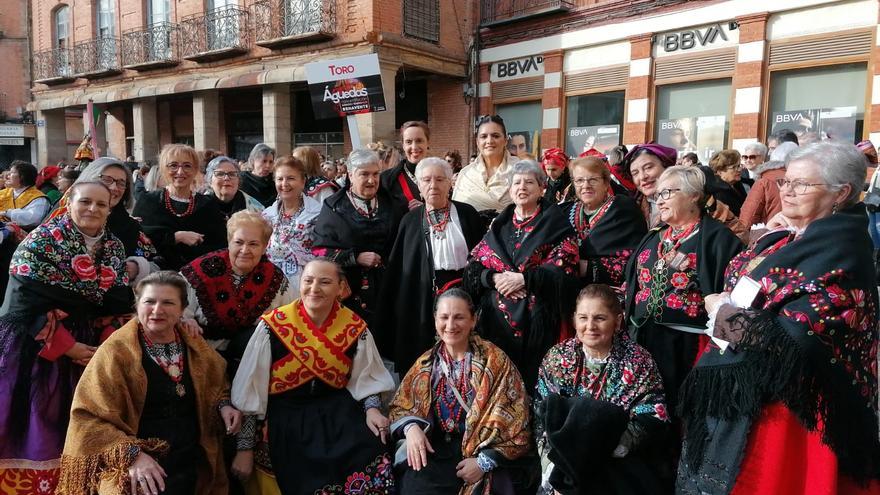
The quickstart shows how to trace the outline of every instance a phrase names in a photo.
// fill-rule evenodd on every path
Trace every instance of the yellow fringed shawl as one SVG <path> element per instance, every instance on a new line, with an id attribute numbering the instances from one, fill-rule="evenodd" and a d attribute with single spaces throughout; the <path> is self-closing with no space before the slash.
<path id="1" fill-rule="evenodd" d="M 161 456 L 167 449 L 167 443 L 158 439 L 137 439 L 136 435 L 146 395 L 147 381 L 141 364 L 142 354 L 138 336 L 138 322 L 133 318 L 100 346 L 85 370 L 74 394 L 69 426 L 61 461 L 61 473 L 56 495 L 126 494 L 130 491 L 128 475 L 130 446 L 137 446 L 152 456 Z M 226 362 L 201 337 L 191 338 L 180 332 L 187 349 L 187 363 L 195 390 L 201 443 L 207 462 L 200 464 L 198 471 L 197 494 L 227 494 L 227 480 L 223 464 L 222 441 L 225 429 L 217 410 L 218 401 L 229 398 L 229 388 L 225 375 Z"/>
<path id="2" fill-rule="evenodd" d="M 509 460 L 514 460 L 526 454 L 531 446 L 528 401 L 523 381 L 513 362 L 495 345 L 472 334 L 469 347 L 472 352 L 470 382 L 475 392 L 470 411 L 466 416 L 462 447 L 463 458 L 474 457 L 483 449 L 493 449 Z M 433 393 L 431 378 L 438 346 L 443 344 L 439 343 L 418 358 L 403 380 L 390 406 L 389 418 L 392 423 L 407 416 L 414 416 L 430 421 Z M 481 493 L 489 493 L 491 482 L 463 486 L 459 495 L 472 495 L 477 488 L 482 488 Z"/>

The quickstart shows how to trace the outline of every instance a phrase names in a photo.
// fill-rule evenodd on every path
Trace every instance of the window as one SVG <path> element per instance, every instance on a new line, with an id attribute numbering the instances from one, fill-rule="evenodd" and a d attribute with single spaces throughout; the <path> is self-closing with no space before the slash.
<path id="1" fill-rule="evenodd" d="M 497 105 L 496 112 L 504 121 L 509 136 L 508 149 L 513 155 L 525 152 L 536 156 L 540 154 L 540 138 L 543 125 L 543 116 L 542 105 L 540 101 Z"/>
<path id="2" fill-rule="evenodd" d="M 73 71 L 70 53 L 66 49 L 71 48 L 70 44 L 70 8 L 66 5 L 62 5 L 56 9 L 53 15 L 54 33 L 53 44 L 53 48 L 58 50 L 51 59 L 50 74 L 61 76 L 67 76 L 71 75 Z"/>
<path id="3" fill-rule="evenodd" d="M 233 8 L 237 6 L 236 0 L 209 0 L 208 5 L 208 11 L 206 15 L 207 27 L 207 36 L 208 50 L 218 50 L 236 47 L 239 43 L 239 13 Z"/>
<path id="4" fill-rule="evenodd" d="M 773 72 L 771 76 L 768 133 L 781 129 L 791 129 L 797 134 L 801 145 L 820 140 L 829 139 L 842 140 L 855 143 L 861 139 L 864 126 L 864 107 L 867 78 L 867 67 L 863 62 L 836 66 Z"/>
<path id="5" fill-rule="evenodd" d="M 714 153 L 725 148 L 728 134 L 731 93 L 731 81 L 726 79 L 660 86 L 657 88 L 655 138 L 658 143 L 678 149 L 679 153 L 696 152 L 702 163 L 707 163 Z"/>
<path id="6" fill-rule="evenodd" d="M 283 16 L 284 24 L 284 36 L 296 36 L 321 31 L 324 14 L 324 5 L 327 0 L 285 0 L 283 6 L 286 11 Z"/>
<path id="7" fill-rule="evenodd" d="M 150 0 L 148 6 L 149 6 L 148 17 L 148 53 L 150 60 L 164 60 L 172 58 L 172 28 L 170 25 L 170 0 Z"/>
<path id="8" fill-rule="evenodd" d="M 440 23 L 439 0 L 407 0 L 403 2 L 404 16 L 404 35 L 437 43 L 440 39 Z"/>
<path id="9" fill-rule="evenodd" d="M 148 25 L 170 22 L 170 0 L 149 0 L 149 16 Z"/>
<path id="10" fill-rule="evenodd" d="M 625 101 L 625 91 L 610 92 L 568 97 L 567 101 L 566 122 L 566 153 L 573 157 L 593 148 L 604 153 L 620 143 Z"/>
<path id="11" fill-rule="evenodd" d="M 98 38 L 113 38 L 115 31 L 115 15 L 114 0 L 99 0 L 98 4 L 97 27 Z"/>

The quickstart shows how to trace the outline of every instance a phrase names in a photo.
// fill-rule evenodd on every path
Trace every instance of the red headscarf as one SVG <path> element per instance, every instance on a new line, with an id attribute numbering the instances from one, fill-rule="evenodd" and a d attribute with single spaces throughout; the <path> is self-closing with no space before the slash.
<path id="1" fill-rule="evenodd" d="M 545 150 L 542 156 L 541 162 L 542 168 L 546 171 L 546 164 L 554 164 L 564 169 L 568 164 L 569 158 L 561 148 L 550 148 Z"/>
<path id="2" fill-rule="evenodd" d="M 39 187 L 46 182 L 50 181 L 58 175 L 62 168 L 57 166 L 49 165 L 42 168 L 39 173 L 36 182 L 36 186 Z"/>

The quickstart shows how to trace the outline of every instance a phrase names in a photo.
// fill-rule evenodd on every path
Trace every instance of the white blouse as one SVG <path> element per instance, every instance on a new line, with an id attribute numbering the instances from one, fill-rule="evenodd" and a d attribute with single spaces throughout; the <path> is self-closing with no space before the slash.
<path id="1" fill-rule="evenodd" d="M 459 173 L 454 187 L 452 199 L 469 204 L 479 211 L 488 210 L 500 211 L 512 203 L 509 193 L 508 178 L 512 165 L 519 160 L 505 151 L 505 158 L 492 176 L 488 178 L 488 171 L 480 155 L 472 162 L 463 168 Z"/>
<path id="2" fill-rule="evenodd" d="M 447 224 L 444 230 L 445 235 L 439 238 L 431 232 L 429 236 L 433 258 L 434 270 L 459 270 L 464 268 L 467 263 L 467 258 L 469 253 L 465 237 L 460 225 L 460 220 L 455 205 L 450 203 L 450 220 Z"/>
<path id="3" fill-rule="evenodd" d="M 270 329 L 266 323 L 261 321 L 248 343 L 232 385 L 231 398 L 233 405 L 245 415 L 256 415 L 261 419 L 265 416 L 272 365 Z M 351 373 L 346 388 L 355 400 L 360 401 L 370 396 L 394 390 L 395 386 L 393 378 L 385 367 L 369 330 L 365 330 L 363 335 L 358 339 L 356 351 L 352 363 Z"/>

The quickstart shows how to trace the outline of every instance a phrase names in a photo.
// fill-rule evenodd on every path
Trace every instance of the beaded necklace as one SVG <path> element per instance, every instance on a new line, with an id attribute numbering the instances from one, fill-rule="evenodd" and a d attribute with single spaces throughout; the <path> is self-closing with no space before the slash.
<path id="1" fill-rule="evenodd" d="M 468 390 L 468 372 L 463 365 L 458 377 L 455 376 L 455 368 L 450 357 L 446 351 L 445 346 L 441 345 L 438 352 L 439 358 L 445 361 L 449 370 L 453 383 L 449 383 L 445 374 L 441 373 L 434 391 L 436 399 L 434 402 L 436 417 L 442 430 L 447 433 L 451 433 L 455 432 L 461 420 L 464 409 L 451 391 L 447 392 L 447 387 L 455 387 L 462 397 L 466 397 Z M 449 413 L 449 417 L 445 420 L 442 419 L 442 412 L 441 403 Z"/>
<path id="2" fill-rule="evenodd" d="M 413 172 L 410 172 L 409 168 L 408 167 L 408 162 L 404 164 L 403 169 L 407 177 L 411 180 L 413 184 L 418 184 Z"/>
<path id="3" fill-rule="evenodd" d="M 691 236 L 697 228 L 698 221 L 684 228 L 679 230 L 671 227 L 663 231 L 661 235 L 661 242 L 658 246 L 658 256 L 657 267 L 662 268 L 664 264 L 668 263 L 669 259 L 680 246 L 682 242 Z"/>
<path id="4" fill-rule="evenodd" d="M 578 201 L 572 213 L 574 226 L 578 234 L 582 239 L 586 238 L 608 211 L 613 201 L 613 196 L 611 196 L 595 211 L 591 214 L 583 203 Z"/>
<path id="5" fill-rule="evenodd" d="M 665 291 L 669 283 L 668 272 L 672 258 L 677 254 L 677 250 L 683 242 L 695 234 L 698 228 L 699 222 L 695 223 L 679 231 L 669 227 L 661 233 L 661 241 L 658 246 L 657 251 L 658 258 L 653 267 L 645 314 L 645 322 L 653 316 L 654 320 L 659 322 L 662 316 Z"/>
<path id="6" fill-rule="evenodd" d="M 540 204 L 535 212 L 531 215 L 521 220 L 517 219 L 515 212 L 512 219 L 513 226 L 515 230 L 515 236 L 520 237 L 523 231 L 527 225 L 533 221 L 537 217 L 541 210 Z"/>
<path id="7" fill-rule="evenodd" d="M 356 211 L 361 215 L 367 218 L 373 218 L 377 213 L 379 207 L 378 202 L 374 197 L 372 200 L 367 200 L 360 198 L 350 191 L 347 191 L 347 195 Z M 376 205 L 373 205 L 374 201 Z"/>
<path id="8" fill-rule="evenodd" d="M 178 334 L 176 330 L 174 332 L 174 342 L 168 346 L 172 351 L 170 357 L 161 352 L 158 345 L 153 343 L 145 331 L 141 328 L 141 334 L 143 338 L 150 356 L 171 379 L 175 384 L 175 392 L 179 397 L 183 397 L 187 393 L 182 382 L 185 364 L 181 342 Z"/>
<path id="9" fill-rule="evenodd" d="M 191 192 L 189 200 L 183 200 L 189 203 L 185 211 L 179 214 L 174 208 L 172 203 L 171 194 L 169 191 L 165 190 L 164 193 L 164 198 L 165 208 L 172 214 L 179 218 L 182 218 L 190 215 L 194 211 L 195 203 L 195 199 L 193 194 Z"/>
<path id="10" fill-rule="evenodd" d="M 438 240 L 442 240 L 446 238 L 445 230 L 450 220 L 451 211 L 449 207 L 437 209 L 431 211 L 426 211 L 426 219 L 433 233 L 433 237 Z"/>

